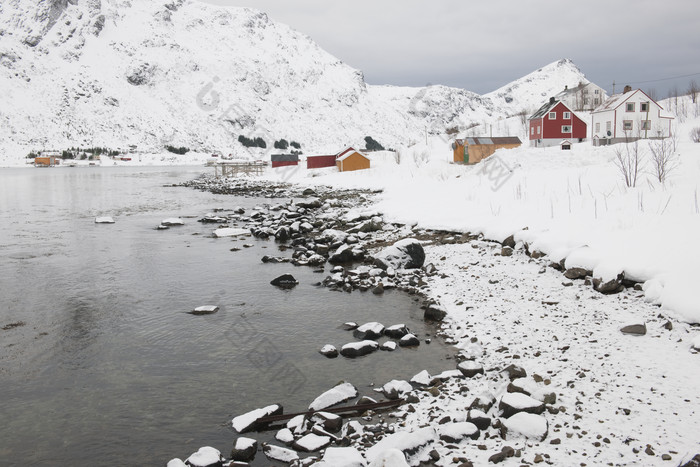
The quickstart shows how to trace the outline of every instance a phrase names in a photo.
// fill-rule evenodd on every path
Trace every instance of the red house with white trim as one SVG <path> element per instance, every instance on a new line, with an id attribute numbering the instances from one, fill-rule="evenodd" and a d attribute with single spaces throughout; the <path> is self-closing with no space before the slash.
<path id="1" fill-rule="evenodd" d="M 587 136 L 587 124 L 573 112 L 566 104 L 551 97 L 549 102 L 536 111 L 533 115 L 529 117 L 529 135 L 530 145 L 536 147 L 560 146 L 563 141 L 576 142 L 583 142 Z"/>

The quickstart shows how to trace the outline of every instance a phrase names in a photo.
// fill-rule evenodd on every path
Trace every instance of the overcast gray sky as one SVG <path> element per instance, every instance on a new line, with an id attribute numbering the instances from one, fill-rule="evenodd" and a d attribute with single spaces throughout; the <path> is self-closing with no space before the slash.
<path id="1" fill-rule="evenodd" d="M 542 66 L 562 58 L 571 58 L 591 80 L 611 92 L 613 80 L 619 85 L 629 84 L 647 90 L 654 87 L 659 98 L 665 98 L 674 85 L 684 92 L 692 78 L 700 84 L 700 0 L 589 0 L 584 2 L 545 0 L 430 0 L 358 0 L 338 2 L 318 0 L 205 0 L 213 4 L 252 7 L 266 12 L 270 17 L 312 37 L 321 47 L 348 64 L 363 71 L 368 83 L 420 86 L 430 83 L 461 87 L 481 94 L 489 92 Z"/>

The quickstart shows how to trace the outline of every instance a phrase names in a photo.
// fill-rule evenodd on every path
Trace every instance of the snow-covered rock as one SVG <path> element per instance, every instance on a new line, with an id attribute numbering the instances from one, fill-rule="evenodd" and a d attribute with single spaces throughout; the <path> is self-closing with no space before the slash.
<path id="1" fill-rule="evenodd" d="M 181 459 L 177 458 L 170 460 L 166 465 L 166 467 L 187 467 L 187 463 L 186 465 Z"/>
<path id="2" fill-rule="evenodd" d="M 351 358 L 366 355 L 375 351 L 379 348 L 378 342 L 370 340 L 365 340 L 358 342 L 353 342 L 346 344 L 341 347 L 340 354 L 346 357 L 350 357 Z"/>
<path id="3" fill-rule="evenodd" d="M 387 351 L 393 351 L 397 349 L 398 345 L 396 342 L 392 341 L 387 341 L 383 343 L 382 343 L 380 347 L 380 350 Z"/>
<path id="4" fill-rule="evenodd" d="M 231 457 L 233 461 L 248 462 L 254 458 L 257 451 L 258 443 L 255 439 L 244 437 L 238 437 L 234 443 L 231 453 Z"/>
<path id="5" fill-rule="evenodd" d="M 195 453 L 185 460 L 185 464 L 194 467 L 220 467 L 222 464 L 223 458 L 218 450 L 212 447 L 202 447 Z"/>
<path id="6" fill-rule="evenodd" d="M 294 442 L 294 448 L 300 451 L 309 452 L 314 452 L 324 448 L 329 445 L 332 441 L 330 437 L 326 436 L 320 436 L 313 433 L 309 433 L 301 438 Z"/>
<path id="7" fill-rule="evenodd" d="M 200 306 L 193 309 L 190 313 L 196 315 L 206 315 L 213 314 L 219 311 L 219 307 L 214 305 L 203 305 L 205 306 Z"/>
<path id="8" fill-rule="evenodd" d="M 450 443 L 458 443 L 466 438 L 477 439 L 479 438 L 480 432 L 478 427 L 472 423 L 468 422 L 459 422 L 455 423 L 449 423 L 439 426 L 439 435 L 441 440 Z"/>
<path id="9" fill-rule="evenodd" d="M 320 411 L 337 404 L 350 400 L 358 395 L 358 391 L 351 383 L 343 382 L 330 389 L 317 397 L 309 406 L 309 410 Z"/>
<path id="10" fill-rule="evenodd" d="M 427 386 L 431 384 L 432 378 L 427 370 L 423 370 L 411 378 L 410 383 L 414 384 L 418 386 Z"/>
<path id="11" fill-rule="evenodd" d="M 105 216 L 101 216 L 103 217 L 96 217 L 95 219 L 95 223 L 98 224 L 114 224 L 115 222 L 113 218 L 111 217 Z"/>
<path id="12" fill-rule="evenodd" d="M 424 451 L 431 446 L 437 440 L 438 436 L 437 431 L 432 427 L 426 427 L 411 431 L 401 431 L 388 435 L 366 451 L 366 457 L 372 464 L 382 457 L 387 450 L 398 449 L 406 458 L 420 460 L 424 457 Z"/>
<path id="13" fill-rule="evenodd" d="M 295 461 L 299 459 L 299 455 L 296 451 L 286 448 L 266 443 L 263 443 L 262 449 L 264 454 L 268 459 L 278 461 L 283 463 L 290 464 Z"/>
<path id="14" fill-rule="evenodd" d="M 409 467 L 411 465 L 406 462 L 406 457 L 403 452 L 398 449 L 391 448 L 384 451 L 377 455 L 368 467 Z"/>
<path id="15" fill-rule="evenodd" d="M 167 218 L 167 219 L 162 220 L 160 225 L 169 226 L 167 227 L 174 226 L 180 226 L 184 225 L 184 220 L 180 218 Z"/>
<path id="16" fill-rule="evenodd" d="M 385 270 L 390 267 L 397 269 L 412 269 L 422 267 L 425 260 L 425 253 L 421 244 L 418 240 L 411 238 L 406 238 L 395 243 L 391 246 L 384 249 L 374 256 L 375 265 Z"/>
<path id="17" fill-rule="evenodd" d="M 382 336 L 385 328 L 381 323 L 375 322 L 371 322 L 363 324 L 353 331 L 353 335 L 357 338 L 363 340 L 373 340 L 377 339 Z"/>
<path id="18" fill-rule="evenodd" d="M 316 464 L 317 467 L 366 467 L 366 463 L 360 452 L 355 447 L 330 447 L 326 449 L 321 461 Z"/>
<path id="19" fill-rule="evenodd" d="M 401 380 L 392 380 L 384 385 L 381 389 L 386 398 L 390 400 L 395 400 L 400 398 L 413 391 L 413 388 L 409 382 Z"/>
<path id="20" fill-rule="evenodd" d="M 399 341 L 399 345 L 402 347 L 413 347 L 418 346 L 420 345 L 420 341 L 417 336 L 411 333 L 409 333 L 401 337 Z"/>
<path id="21" fill-rule="evenodd" d="M 266 407 L 257 409 L 233 418 L 232 422 L 232 426 L 237 432 L 242 433 L 256 429 L 260 424 L 259 420 L 267 416 L 281 414 L 283 411 L 283 407 L 279 404 L 274 404 Z"/>
<path id="22" fill-rule="evenodd" d="M 522 437 L 542 441 L 547 437 L 548 431 L 548 423 L 545 417 L 540 415 L 523 412 L 519 412 L 506 419 L 501 419 L 501 433 L 503 438 L 507 440 Z"/>
<path id="23" fill-rule="evenodd" d="M 248 229 L 236 228 L 222 228 L 214 230 L 213 235 L 218 238 L 230 237 L 239 236 L 249 235 L 252 233 Z"/>
<path id="24" fill-rule="evenodd" d="M 387 327 L 384 331 L 384 334 L 389 337 L 399 339 L 409 333 L 409 330 L 405 324 L 398 324 Z"/>
<path id="25" fill-rule="evenodd" d="M 293 442 L 295 438 L 293 433 L 292 432 L 289 428 L 283 428 L 278 431 L 275 435 L 275 439 L 283 443 L 288 444 Z"/>
<path id="26" fill-rule="evenodd" d="M 483 365 L 471 360 L 467 360 L 458 364 L 458 369 L 465 377 L 470 378 L 479 374 L 483 374 L 484 370 Z"/>
<path id="27" fill-rule="evenodd" d="M 336 358 L 339 354 L 337 349 L 334 345 L 327 344 L 322 347 L 319 351 L 321 354 L 329 358 Z"/>
<path id="28" fill-rule="evenodd" d="M 534 414 L 542 414 L 546 408 L 544 403 L 522 393 L 507 393 L 502 396 L 499 405 L 499 409 L 501 409 L 504 417 L 509 417 L 514 414 L 520 412 L 526 412 Z"/>

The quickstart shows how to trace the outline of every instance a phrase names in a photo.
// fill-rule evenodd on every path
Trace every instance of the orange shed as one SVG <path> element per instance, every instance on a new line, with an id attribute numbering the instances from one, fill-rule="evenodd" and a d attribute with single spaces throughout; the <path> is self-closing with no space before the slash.
<path id="1" fill-rule="evenodd" d="M 336 156 L 336 164 L 340 172 L 349 171 L 368 169 L 370 168 L 370 160 L 363 154 L 350 147 Z"/>

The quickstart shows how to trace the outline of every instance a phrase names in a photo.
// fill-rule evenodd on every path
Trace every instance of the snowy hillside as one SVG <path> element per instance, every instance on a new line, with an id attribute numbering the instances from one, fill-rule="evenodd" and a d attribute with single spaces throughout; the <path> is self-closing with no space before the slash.
<path id="1" fill-rule="evenodd" d="M 448 87 L 408 88 L 366 85 L 363 74 L 330 55 L 305 35 L 269 19 L 265 13 L 245 8 L 219 7 L 188 0 L 155 1 L 137 0 L 44 1 L 8 0 L 0 3 L 0 90 L 5 98 L 0 109 L 0 148 L 6 163 L 19 162 L 30 150 L 61 149 L 76 146 L 104 146 L 121 149 L 134 144 L 141 150 L 159 152 L 165 145 L 184 146 L 196 150 L 246 153 L 237 136 L 262 137 L 269 144 L 280 138 L 299 141 L 306 151 L 333 151 L 346 144 L 360 144 L 370 134 L 388 147 L 411 144 L 427 131 L 437 134 L 454 125 L 463 127 L 512 115 L 525 108 L 537 108 L 547 96 L 585 79 L 576 66 L 568 60 L 559 61 L 486 96 Z"/>

